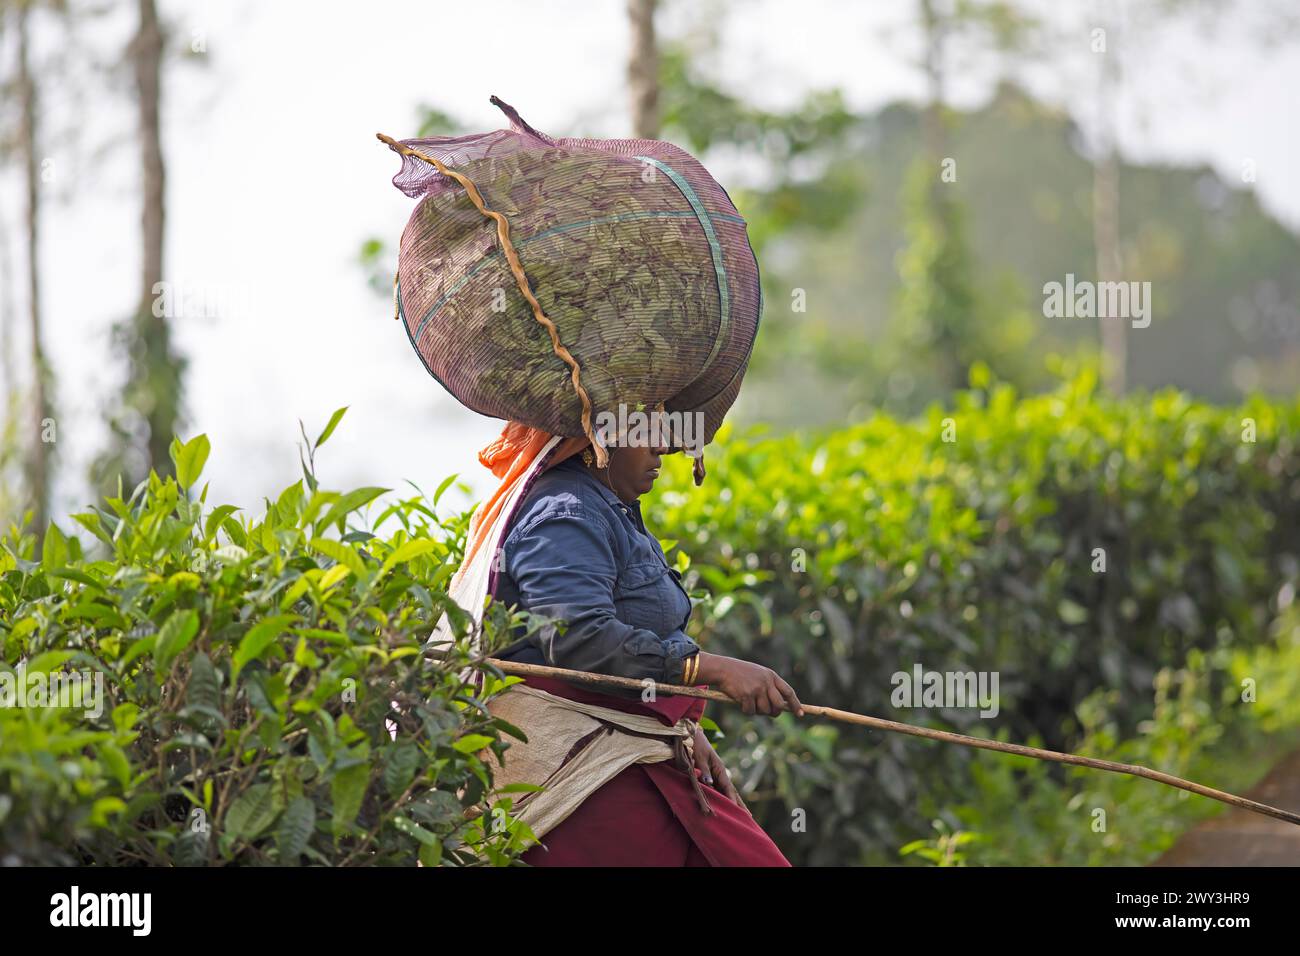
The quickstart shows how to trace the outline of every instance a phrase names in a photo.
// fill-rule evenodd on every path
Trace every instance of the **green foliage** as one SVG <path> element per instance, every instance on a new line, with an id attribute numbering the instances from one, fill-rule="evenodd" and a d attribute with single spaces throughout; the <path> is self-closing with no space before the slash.
<path id="1" fill-rule="evenodd" d="M 1027 378 L 1021 367 L 1034 326 L 1022 305 L 1014 305 L 1010 286 L 1004 283 L 998 295 L 978 279 L 978 263 L 968 236 L 965 205 L 940 178 L 940 169 L 931 161 L 924 159 L 914 162 L 907 179 L 904 230 L 907 240 L 897 259 L 898 285 L 887 360 L 890 366 L 910 369 L 909 375 L 921 381 L 906 383 L 926 394 L 944 394 L 964 388 L 976 363 L 990 364 L 1001 379 L 1019 382 Z"/>
<path id="2" fill-rule="evenodd" d="M 1162 668 L 1154 679 L 1153 710 L 1130 739 L 1121 732 L 1115 714 L 1123 712 L 1117 690 L 1100 690 L 1084 700 L 1076 711 L 1083 730 L 1075 748 L 1080 752 L 1126 763 L 1155 767 L 1182 777 L 1241 792 L 1244 783 L 1256 779 L 1300 740 L 1300 616 L 1281 617 L 1277 644 L 1190 653 L 1184 666 Z M 969 862 L 984 865 L 1144 865 L 1165 851 L 1193 821 L 1226 810 L 1222 805 L 1133 777 L 1074 768 L 1050 770 L 1046 764 L 1021 758 L 1000 759 L 980 751 L 969 767 L 974 793 L 946 811 L 980 836 L 979 843 L 968 851 Z M 1241 678 L 1250 676 L 1262 690 L 1257 699 L 1243 701 Z M 1225 673 L 1238 675 L 1237 680 L 1221 681 Z"/>
<path id="3" fill-rule="evenodd" d="M 206 436 L 171 445 L 178 480 L 152 475 L 124 500 L 120 494 L 73 519 L 96 540 L 93 554 L 52 524 L 37 561 L 32 538 L 14 532 L 0 551 L 0 685 L 28 689 L 21 706 L 0 706 L 0 846 L 9 862 L 56 864 L 324 864 L 328 865 L 509 863 L 532 834 L 509 816 L 509 800 L 488 805 L 491 777 L 481 752 L 502 753 L 517 730 L 494 720 L 483 705 L 509 682 L 469 654 L 470 621 L 446 598 L 445 583 L 459 562 L 467 515 L 441 519 L 424 495 L 393 501 L 367 530 L 359 513 L 385 490 L 322 491 L 310 467 L 254 520 L 230 504 L 205 509 L 206 487 L 194 501 L 185 492 L 196 485 L 209 449 Z M 87 675 L 90 697 L 60 708 L 31 696 L 31 689 L 74 672 Z M 434 662 L 421 645 L 445 607 L 462 635 L 455 649 Z M 516 622 L 494 607 L 479 634 L 490 646 Z M 308 451 L 308 461 L 339 423 L 340 409 Z"/>
<path id="4" fill-rule="evenodd" d="M 739 210 L 748 220 L 747 233 L 760 262 L 764 262 L 764 248 L 781 237 L 788 241 L 793 230 L 830 230 L 841 226 L 861 202 L 865 191 L 860 176 L 847 176 L 830 161 L 847 153 L 859 118 L 849 110 L 839 89 L 813 90 L 789 111 L 772 111 L 755 106 L 712 83 L 692 66 L 692 56 L 681 44 L 668 44 L 661 57 L 660 78 L 663 132 L 661 138 L 677 143 L 702 158 L 712 150 L 738 149 L 760 158 L 769 173 L 763 188 L 730 189 Z"/>
<path id="5" fill-rule="evenodd" d="M 933 865 L 942 867 L 955 866 L 965 866 L 967 862 L 967 852 L 964 848 L 980 839 L 978 834 L 959 830 L 953 831 L 942 819 L 933 821 L 932 827 L 938 835 L 930 839 L 921 839 L 913 841 L 898 850 L 901 857 L 914 856 Z"/>
<path id="6" fill-rule="evenodd" d="M 766 308 L 745 389 L 744 418 L 784 426 L 839 425 L 879 406 L 909 417 L 936 400 L 949 401 L 933 376 L 934 352 L 904 347 L 912 331 L 900 325 L 899 297 L 904 294 L 899 254 L 913 221 L 908 176 L 922 147 L 920 108 L 897 103 L 860 118 L 849 137 L 855 149 L 826 166 L 824 175 L 845 182 L 840 224 L 805 230 L 817 207 L 796 208 L 784 240 L 761 256 Z M 1215 401 L 1235 401 L 1252 387 L 1284 396 L 1294 392 L 1300 358 L 1294 304 L 1300 294 L 1300 238 L 1261 207 L 1254 192 L 1206 167 L 1177 167 L 1120 163 L 1121 233 L 1125 249 L 1125 278 L 1153 282 L 1153 324 L 1129 336 L 1129 381 L 1138 387 L 1177 386 Z M 956 180 L 942 189 L 964 208 L 971 257 L 984 294 L 982 306 L 1008 325 L 1002 335 L 980 335 L 987 351 L 976 356 L 1027 392 L 1052 385 L 1037 356 L 1095 353 L 1100 328 L 1097 320 L 1045 318 L 1041 311 L 1044 284 L 1074 274 L 1077 280 L 1096 280 L 1092 222 L 1092 168 L 1067 117 L 1007 85 L 984 108 L 950 115 L 945 154 L 957 159 Z M 981 311 L 963 315 L 976 329 L 995 330 Z M 790 309 L 791 288 L 805 292 L 807 313 Z M 812 383 L 799 402 L 789 401 L 792 380 Z M 752 216 L 746 196 L 733 194 L 744 216 Z"/>
<path id="7" fill-rule="evenodd" d="M 1198 698 L 1215 702 L 1211 722 L 1230 723 L 1236 712 L 1222 703 L 1236 655 L 1271 646 L 1270 622 L 1288 585 L 1294 594 L 1300 521 L 1300 404 L 1252 400 L 1237 408 L 1210 407 L 1173 390 L 1119 402 L 1097 395 L 1094 375 L 1086 372 L 1052 394 L 1018 399 L 1010 387 L 986 383 L 911 423 L 881 417 L 820 435 L 721 436 L 703 492 L 691 489 L 685 468 L 674 467 L 649 509 L 652 527 L 679 540 L 672 559 L 688 565 L 703 596 L 693 625 L 706 650 L 765 662 L 791 681 L 807 702 L 1067 750 L 1123 748 L 1173 698 L 1152 698 L 1164 669 L 1193 668 Z M 1055 766 L 1006 768 L 1002 758 L 887 734 L 744 716 L 722 707 L 714 715 L 727 734 L 724 758 L 742 774 L 758 818 L 795 863 L 898 862 L 898 847 L 931 836 L 931 821 L 952 807 L 984 807 L 981 786 L 993 786 L 995 773 L 977 780 L 975 766 L 998 766 L 1008 788 L 1043 781 L 1052 812 L 1035 819 L 1027 804 L 1014 814 L 1056 845 L 1056 859 L 1081 859 L 1051 827 L 1079 784 Z M 972 710 L 894 710 L 892 675 L 919 664 L 931 671 L 997 671 L 1002 710 L 989 722 Z M 1189 758 L 1160 731 L 1149 741 L 1151 761 L 1175 769 Z M 1002 859 L 1032 864 L 1042 844 L 1001 845 Z M 987 834 L 991 817 L 971 814 L 948 825 Z M 972 859 L 994 859 L 985 840 L 960 850 Z M 807 833 L 790 832 L 795 809 L 806 811 Z M 1132 790 L 1152 799 L 1159 785 L 1141 781 Z M 1245 418 L 1256 422 L 1257 441 L 1243 441 Z M 1006 814 L 1019 805 L 1009 798 L 987 804 Z M 1214 666 L 1189 664 L 1197 651 Z M 1106 572 L 1093 571 L 1103 548 Z M 1190 751 L 1212 742 L 1195 737 Z"/>
<path id="8" fill-rule="evenodd" d="M 678 461 L 649 505 L 650 519 L 701 598 L 693 626 L 706 649 L 765 662 L 793 681 L 805 701 L 1155 767 L 1234 790 L 1300 725 L 1300 614 L 1295 603 L 1300 517 L 1300 402 L 1211 407 L 1173 391 L 1120 401 L 1100 397 L 1089 371 L 1050 394 L 1023 399 L 976 366 L 973 389 L 912 423 L 879 417 L 825 435 L 722 435 L 702 494 Z M 468 516 L 438 517 L 439 492 L 380 504 L 383 488 L 323 491 L 314 474 L 315 451 L 340 423 L 337 412 L 313 443 L 305 438 L 304 475 L 253 519 L 229 504 L 208 508 L 198 480 L 209 449 L 203 436 L 171 446 L 178 480 L 155 478 L 75 518 L 93 549 L 51 524 L 38 561 L 32 538 L 14 532 L 0 554 L 0 675 L 88 671 L 104 678 L 103 713 L 51 707 L 0 707 L 0 846 L 21 861 L 67 863 L 509 863 L 532 837 L 503 801 L 489 806 L 484 747 L 500 753 L 516 731 L 493 720 L 483 703 L 508 682 L 488 671 L 482 689 L 461 677 L 483 668 L 467 655 L 467 624 L 450 660 L 427 661 L 419 647 L 446 603 L 445 584 L 459 560 Z M 759 820 L 796 864 L 1146 863 L 1213 803 L 1144 781 L 789 717 L 753 718 L 716 707 L 723 751 Z M 1001 712 L 988 722 L 971 710 L 894 710 L 892 675 L 918 665 L 937 671 L 998 671 Z M 491 606 L 481 635 L 491 648 L 524 620 Z M 791 832 L 794 811 L 802 809 L 807 832 Z M 1106 831 L 1092 828 L 1098 807 L 1107 813 Z"/>

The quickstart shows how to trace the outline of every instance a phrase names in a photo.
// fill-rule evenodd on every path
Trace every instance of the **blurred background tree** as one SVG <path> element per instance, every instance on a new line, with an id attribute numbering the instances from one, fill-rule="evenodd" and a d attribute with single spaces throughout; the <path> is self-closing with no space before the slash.
<path id="1" fill-rule="evenodd" d="M 1261 208 L 1248 183 L 1229 183 L 1209 167 L 1178 167 L 1126 160 L 1106 131 L 1100 147 L 1061 109 L 1035 99 L 1016 82 L 1001 83 L 989 104 L 957 113 L 943 104 L 953 59 L 991 58 L 1008 77 L 1028 63 L 1062 57 L 1066 45 L 1088 50 L 1092 11 L 1052 28 L 1031 4 L 924 1 L 908 29 L 922 37 L 926 100 L 921 106 L 901 102 L 864 115 L 819 112 L 818 104 L 843 102 L 837 90 L 822 91 L 789 115 L 774 118 L 699 78 L 712 61 L 708 45 L 693 42 L 691 56 L 670 52 L 663 60 L 664 135 L 677 136 L 711 163 L 737 147 L 763 159 L 768 185 L 731 190 L 747 220 L 763 265 L 767 308 L 739 417 L 790 426 L 853 421 L 874 407 L 912 413 L 964 386 L 975 359 L 1021 388 L 1040 389 L 1051 381 L 1045 356 L 1104 354 L 1110 388 L 1176 386 L 1222 401 L 1256 388 L 1284 393 L 1295 389 L 1300 356 L 1297 273 L 1281 264 L 1298 253 L 1296 235 Z M 1042 316 L 1042 286 L 1069 273 L 1080 280 L 1145 279 L 1156 288 L 1155 321 L 1139 335 L 1121 337 L 1112 330 L 1124 322 L 1049 319 Z M 1196 5 L 1170 3 L 1141 21 L 1148 50 L 1158 32 L 1206 22 Z M 1275 26 L 1268 43 L 1293 35 L 1286 19 L 1273 10 L 1259 19 Z M 790 171 L 791 154 L 817 159 L 806 179 Z M 1112 46 L 1129 21 L 1116 21 L 1107 35 Z M 1265 46 L 1265 27 L 1257 26 L 1250 41 Z M 1220 19 L 1241 6 L 1213 4 Z M 793 295 L 808 311 L 790 307 Z"/>
<path id="2" fill-rule="evenodd" d="M 14 513 L 30 509 L 33 526 L 40 535 L 49 519 L 54 463 L 56 419 L 54 373 L 44 348 L 45 333 L 42 306 L 40 255 L 42 176 L 50 173 L 41 169 L 40 82 L 52 72 L 33 60 L 31 37 L 33 19 L 47 12 L 60 20 L 67 11 L 61 2 L 38 3 L 33 0 L 7 0 L 0 7 L 0 17 L 6 33 L 13 33 L 15 53 L 12 67 L 3 80 L 6 102 L 17 103 L 17 117 L 6 116 L 8 129 L 3 148 L 5 162 L 16 162 L 21 171 L 24 199 L 21 234 L 25 250 L 30 359 L 30 389 L 24 414 L 20 409 L 22 402 L 14 392 L 17 381 L 10 351 L 12 347 L 11 326 L 5 318 L 6 381 L 10 392 L 4 431 L 4 462 L 22 458 L 21 491 L 15 496 Z M 6 294 L 3 306 L 8 316 L 10 295 Z M 13 289 L 6 274 L 6 289 Z M 6 273 L 8 269 L 8 252 L 6 243 Z"/>
<path id="3" fill-rule="evenodd" d="M 891 47 L 919 51 L 910 64 L 923 78 L 924 101 L 894 103 L 869 113 L 854 112 L 839 88 L 814 89 L 785 111 L 758 106 L 720 78 L 721 36 L 730 7 L 713 3 L 691 11 L 688 28 L 669 36 L 655 28 L 669 2 L 628 0 L 628 91 L 633 134 L 677 141 L 712 167 L 740 169 L 729 192 L 745 218 L 762 268 L 766 311 L 736 418 L 791 427 L 849 422 L 876 408 L 910 414 L 967 386 L 976 364 L 1023 390 L 1041 390 L 1054 380 L 1045 358 L 1098 356 L 1110 391 L 1172 384 L 1211 399 L 1232 400 L 1251 390 L 1293 391 L 1300 366 L 1300 276 L 1283 264 L 1300 254 L 1296 235 L 1262 208 L 1246 183 L 1229 183 L 1209 167 L 1175 167 L 1126 159 L 1119 148 L 1113 111 L 1122 78 L 1120 40 L 1131 29 L 1148 50 L 1161 34 L 1191 25 L 1205 31 L 1242 10 L 1239 3 L 1164 3 L 1135 15 L 1126 4 L 1105 3 L 1066 13 L 1026 0 L 915 0 L 910 20 L 888 40 Z M 1155 321 L 1135 336 L 1121 319 L 1054 319 L 1042 315 L 1043 285 L 1069 275 L 1080 281 L 1152 281 Z M 1061 63 L 1062 83 L 1095 85 L 1097 117 L 1087 132 L 1060 108 L 1032 96 L 1016 79 L 1019 72 L 1043 62 Z M 988 104 L 962 111 L 947 105 L 948 91 L 979 65 L 1004 77 Z M 1293 22 L 1278 8 L 1261 9 L 1248 40 L 1263 47 L 1294 37 Z M 391 295 L 392 247 L 371 238 L 360 256 L 375 289 Z M 424 107 L 419 134 L 464 132 L 465 128 L 435 108 Z"/>
<path id="4" fill-rule="evenodd" d="M 767 310 L 735 420 L 796 427 L 852 422 L 878 408 L 910 414 L 966 385 L 976 365 L 1030 393 L 1052 384 L 1046 358 L 1101 356 L 1111 390 L 1174 385 L 1213 400 L 1232 400 L 1254 389 L 1286 393 L 1300 380 L 1300 283 L 1296 232 L 1260 205 L 1248 174 L 1237 181 L 1207 166 L 1167 165 L 1138 158 L 1121 137 L 1117 104 L 1155 103 L 1147 60 L 1169 40 L 1177 50 L 1192 50 L 1188 36 L 1226 34 L 1261 56 L 1295 40 L 1297 16 L 1278 3 L 1101 0 L 1068 8 L 1035 0 L 911 0 L 889 36 L 863 54 L 891 56 L 912 71 L 918 96 L 865 110 L 836 85 L 809 85 L 787 95 L 742 88 L 726 70 L 729 30 L 754 7 L 750 0 L 689 6 L 668 0 L 625 0 L 624 91 L 611 134 L 655 135 L 681 143 L 718 171 L 748 223 L 762 269 Z M 98 411 L 108 434 L 91 466 L 100 489 L 135 481 L 151 467 L 168 472 L 167 440 L 183 421 L 185 366 L 174 317 L 155 314 L 166 267 L 168 174 L 162 114 L 169 84 L 167 64 L 189 52 L 152 0 L 110 10 L 90 0 L 4 0 L 0 163 L 21 188 L 5 206 L 4 362 L 7 427 L 4 517 L 32 509 L 38 528 L 49 511 L 57 444 L 40 439 L 58 416 L 39 258 L 47 129 L 60 124 L 40 103 L 74 81 L 53 41 L 82 24 L 130 26 L 101 75 L 128 81 L 139 193 L 139 280 L 112 329 L 114 383 Z M 1071 274 L 1081 281 L 1124 277 L 1154 284 L 1154 322 L 1138 334 L 1115 322 L 1044 318 L 1042 286 Z M 369 283 L 391 296 L 394 240 L 387 237 L 366 240 L 358 255 Z M 443 102 L 418 108 L 418 135 L 476 130 Z M 579 133 L 590 116 L 544 123 L 556 132 Z M 1003 79 L 983 101 L 964 94 L 991 75 Z M 1220 75 L 1191 90 L 1196 103 L 1229 80 Z"/>
<path id="5" fill-rule="evenodd" d="M 164 265 L 166 168 L 163 155 L 160 113 L 163 96 L 163 65 L 168 37 L 158 16 L 155 0 L 137 0 L 137 27 L 123 55 L 131 70 L 137 118 L 136 134 L 140 163 L 141 219 L 140 286 L 134 313 L 115 324 L 112 336 L 119 362 L 125 366 L 125 380 L 106 416 L 111 440 L 92 466 L 92 478 L 106 492 L 114 490 L 119 475 L 130 488 L 153 470 L 163 477 L 174 472 L 168 449 L 182 422 L 182 397 L 186 360 L 174 349 L 170 315 L 163 306 L 173 298 L 164 294 Z"/>

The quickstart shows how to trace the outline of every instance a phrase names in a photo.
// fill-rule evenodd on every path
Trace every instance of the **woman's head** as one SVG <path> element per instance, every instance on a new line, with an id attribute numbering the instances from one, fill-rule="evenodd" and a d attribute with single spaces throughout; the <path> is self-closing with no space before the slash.
<path id="1" fill-rule="evenodd" d="M 608 468 L 597 468 L 589 447 L 583 454 L 583 463 L 597 479 L 608 486 L 620 500 L 630 504 L 650 491 L 659 475 L 663 455 L 670 452 L 667 448 L 642 445 L 622 445 L 607 449 L 609 455 Z"/>

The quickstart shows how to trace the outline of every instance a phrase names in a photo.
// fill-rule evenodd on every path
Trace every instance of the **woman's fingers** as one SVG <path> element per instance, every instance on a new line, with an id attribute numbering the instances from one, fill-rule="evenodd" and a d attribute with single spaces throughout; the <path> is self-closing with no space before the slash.
<path id="1" fill-rule="evenodd" d="M 723 659 L 731 669 L 724 669 L 720 683 L 721 689 L 737 703 L 746 715 L 760 714 L 774 716 L 787 709 L 801 718 L 804 714 L 802 705 L 792 687 L 775 672 L 768 668 L 747 662 L 733 659 Z"/>
<path id="2" fill-rule="evenodd" d="M 802 705 L 792 687 L 778 675 L 774 675 L 777 688 L 782 696 L 784 702 L 790 711 L 800 717 L 804 715 Z"/>
<path id="3" fill-rule="evenodd" d="M 692 751 L 694 765 L 700 772 L 703 782 L 711 786 L 714 782 L 714 773 L 711 764 L 716 757 L 707 741 L 703 736 L 701 732 L 697 731 Z"/>
<path id="4" fill-rule="evenodd" d="M 714 782 L 713 786 L 738 806 L 749 812 L 732 780 L 731 775 L 720 758 L 710 745 L 707 745 L 707 758 Z"/>
<path id="5" fill-rule="evenodd" d="M 740 795 L 733 782 L 729 773 L 716 753 L 711 753 L 710 758 L 717 782 L 717 788 L 728 798 L 741 807 L 745 807 Z"/>

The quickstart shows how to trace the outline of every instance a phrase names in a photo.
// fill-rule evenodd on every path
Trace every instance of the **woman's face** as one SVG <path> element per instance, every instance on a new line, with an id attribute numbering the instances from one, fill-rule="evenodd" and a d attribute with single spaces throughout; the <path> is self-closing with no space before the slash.
<path id="1" fill-rule="evenodd" d="M 609 469 L 592 469 L 597 475 L 605 480 L 617 496 L 626 503 L 630 503 L 651 490 L 660 473 L 662 455 L 667 453 L 668 449 L 664 448 L 633 446 L 620 446 L 609 449 Z"/>

